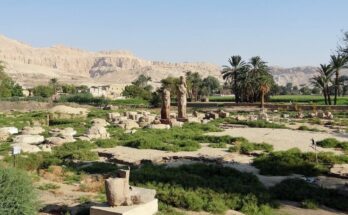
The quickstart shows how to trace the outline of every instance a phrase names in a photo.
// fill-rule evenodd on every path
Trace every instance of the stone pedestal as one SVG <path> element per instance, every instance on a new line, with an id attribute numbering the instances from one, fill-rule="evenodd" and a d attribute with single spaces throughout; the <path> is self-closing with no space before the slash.
<path id="1" fill-rule="evenodd" d="M 153 215 L 157 213 L 158 211 L 158 199 L 154 199 L 146 203 L 135 205 L 130 206 L 126 206 L 110 207 L 106 205 L 104 206 L 95 206 L 91 207 L 90 211 L 90 215 Z"/>

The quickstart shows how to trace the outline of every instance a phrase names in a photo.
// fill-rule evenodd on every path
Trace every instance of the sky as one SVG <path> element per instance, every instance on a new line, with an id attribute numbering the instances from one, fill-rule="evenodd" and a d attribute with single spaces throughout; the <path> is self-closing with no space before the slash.
<path id="1" fill-rule="evenodd" d="M 0 0 L 1 9 L 0 16 L 0 34 L 29 44 L 35 47 L 47 47 L 59 44 L 91 51 L 108 50 L 127 50 L 144 59 L 175 62 L 208 62 L 220 65 L 227 64 L 227 59 L 232 55 L 240 55 L 246 59 L 258 55 L 270 64 L 286 67 L 301 66 L 316 66 L 321 63 L 327 63 L 330 55 L 334 52 L 343 34 L 342 31 L 348 31 L 348 0 L 92 0 Z"/>

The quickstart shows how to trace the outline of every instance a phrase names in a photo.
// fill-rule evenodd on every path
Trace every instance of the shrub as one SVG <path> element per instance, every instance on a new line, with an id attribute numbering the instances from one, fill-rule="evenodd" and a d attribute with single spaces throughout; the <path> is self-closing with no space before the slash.
<path id="1" fill-rule="evenodd" d="M 137 186 L 144 186 L 157 190 L 157 196 L 162 203 L 175 207 L 198 211 L 201 210 L 217 213 L 221 213 L 225 211 L 229 208 L 239 210 L 244 207 L 246 203 L 250 204 L 253 202 L 257 208 L 270 201 L 267 191 L 254 175 L 247 173 L 243 173 L 231 168 L 223 167 L 214 165 L 198 164 L 192 165 L 184 165 L 179 167 L 169 168 L 163 166 L 145 165 L 138 169 L 133 171 L 131 175 L 131 181 Z M 255 197 L 247 201 L 242 201 L 250 195 Z"/>
<path id="2" fill-rule="evenodd" d="M 319 132 L 320 130 L 316 128 L 310 128 L 307 126 L 303 125 L 299 127 L 298 130 L 309 131 Z"/>
<path id="3" fill-rule="evenodd" d="M 216 148 L 226 148 L 226 146 L 227 148 L 226 143 L 222 142 L 218 143 L 211 143 L 210 142 L 209 147 Z"/>
<path id="4" fill-rule="evenodd" d="M 30 180 L 30 177 L 25 173 L 19 170 L 10 168 L 6 168 L 4 169 L 0 169 L 0 214 L 15 214 L 36 215 L 38 210 L 38 203 L 34 189 Z"/>
<path id="5" fill-rule="evenodd" d="M 269 144 L 265 143 L 261 143 L 259 144 L 255 143 L 251 143 L 245 139 L 244 139 L 241 141 L 236 143 L 235 146 L 233 146 L 229 148 L 229 152 L 238 152 L 242 154 L 249 154 L 253 152 L 254 151 L 261 150 L 266 152 L 270 152 L 273 151 L 273 146 Z"/>
<path id="6" fill-rule="evenodd" d="M 344 211 L 348 211 L 348 197 L 338 193 L 338 191 L 336 190 L 322 188 L 315 185 L 310 184 L 301 179 L 287 179 L 271 188 L 271 192 L 274 197 L 281 200 L 287 200 L 301 202 L 305 202 L 306 206 L 313 207 L 315 203 L 321 204 L 326 206 Z"/>
<path id="7" fill-rule="evenodd" d="M 340 148 L 344 150 L 348 150 L 348 142 L 344 141 L 343 142 L 336 140 L 338 139 L 332 138 L 327 138 L 323 140 L 317 142 L 317 145 L 324 148 Z"/>
<path id="8" fill-rule="evenodd" d="M 310 152 L 302 153 L 298 148 L 294 148 L 286 151 L 281 151 L 273 152 L 267 155 L 262 155 L 254 159 L 253 165 L 259 169 L 261 174 L 268 175 L 279 175 L 302 174 L 308 176 L 314 176 L 322 174 L 327 173 L 332 165 L 336 163 L 348 163 L 348 157 L 343 155 L 339 156 L 333 154 L 328 152 L 322 152 L 318 153 L 318 163 L 316 163 L 316 157 L 315 153 Z"/>

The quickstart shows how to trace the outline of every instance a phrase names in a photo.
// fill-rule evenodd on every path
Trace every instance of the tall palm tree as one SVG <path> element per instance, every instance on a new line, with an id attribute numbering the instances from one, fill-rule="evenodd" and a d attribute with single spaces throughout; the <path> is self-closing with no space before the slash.
<path id="1" fill-rule="evenodd" d="M 325 103 L 326 105 L 329 104 L 328 101 L 326 84 L 323 76 L 319 75 L 315 76 L 311 78 L 311 83 L 316 87 L 317 87 L 322 90 L 322 92 L 324 96 Z"/>
<path id="2" fill-rule="evenodd" d="M 270 90 L 273 84 L 273 78 L 271 76 L 267 75 L 264 75 L 260 76 L 258 81 L 261 100 L 261 107 L 263 111 L 264 107 L 265 96 Z"/>
<path id="3" fill-rule="evenodd" d="M 231 80 L 233 84 L 233 90 L 235 95 L 235 99 L 236 103 L 239 103 L 241 101 L 241 97 L 240 92 L 238 88 L 238 75 L 246 64 L 239 55 L 235 55 L 228 59 L 230 66 L 225 65 L 224 64 L 223 69 L 221 72 L 222 75 L 224 80 Z"/>
<path id="4" fill-rule="evenodd" d="M 321 89 L 322 89 L 323 97 L 324 95 L 325 104 L 331 105 L 331 98 L 330 85 L 332 82 L 332 77 L 334 73 L 334 72 L 330 64 L 328 65 L 324 64 L 320 64 L 320 67 L 318 67 L 317 72 L 320 74 L 317 76 L 313 77 L 311 81 L 313 85 Z"/>
<path id="5" fill-rule="evenodd" d="M 334 105 L 338 104 L 337 103 L 337 98 L 339 86 L 339 80 L 340 72 L 343 68 L 347 68 L 348 57 L 344 56 L 337 54 L 339 55 L 331 55 L 331 66 L 335 73 L 335 86 L 334 84 L 335 90 Z"/>

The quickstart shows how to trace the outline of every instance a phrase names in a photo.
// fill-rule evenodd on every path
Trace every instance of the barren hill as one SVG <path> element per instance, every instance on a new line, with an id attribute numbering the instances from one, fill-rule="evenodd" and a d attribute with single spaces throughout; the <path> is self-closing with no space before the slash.
<path id="1" fill-rule="evenodd" d="M 221 79 L 220 72 L 220 66 L 207 63 L 173 63 L 152 61 L 141 59 L 128 52 L 123 51 L 93 52 L 61 46 L 54 46 L 47 48 L 35 48 L 31 46 L 0 35 L 0 61 L 5 61 L 6 72 L 17 82 L 26 87 L 31 87 L 40 84 L 45 84 L 52 78 L 58 78 L 59 81 L 65 83 L 84 84 L 88 85 L 97 84 L 124 83 L 130 83 L 140 74 L 150 75 L 155 83 L 168 76 L 178 76 L 182 74 L 186 71 L 198 72 L 203 76 L 212 75 Z M 315 67 L 299 67 L 287 69 L 276 67 L 272 67 L 272 72 L 277 82 L 284 85 L 288 82 L 292 82 L 296 85 L 308 83 L 309 78 L 315 73 Z"/>

